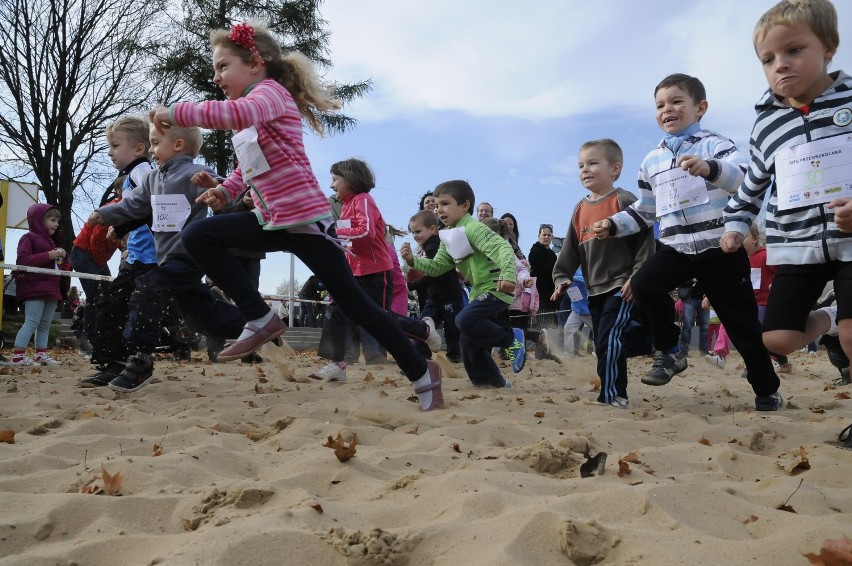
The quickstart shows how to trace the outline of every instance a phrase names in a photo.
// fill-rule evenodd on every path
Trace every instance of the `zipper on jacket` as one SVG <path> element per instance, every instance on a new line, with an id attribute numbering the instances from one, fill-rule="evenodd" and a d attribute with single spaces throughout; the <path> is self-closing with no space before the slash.
<path id="1" fill-rule="evenodd" d="M 824 257 L 823 258 L 823 262 L 827 262 L 831 259 L 827 242 L 828 225 L 827 216 L 824 204 L 820 203 L 819 206 L 821 220 L 823 227 L 821 234 L 821 246 Z M 804 126 L 804 132 L 807 142 L 813 141 L 810 134 L 811 134 L 810 125 L 806 114 L 801 113 Z M 812 102 L 810 110 L 813 110 L 813 104 Z"/>

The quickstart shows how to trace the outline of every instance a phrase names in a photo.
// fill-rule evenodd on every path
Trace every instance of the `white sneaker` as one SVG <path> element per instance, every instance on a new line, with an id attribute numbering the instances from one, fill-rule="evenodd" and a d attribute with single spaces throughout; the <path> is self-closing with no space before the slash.
<path id="1" fill-rule="evenodd" d="M 425 342 L 432 352 L 440 352 L 442 345 L 442 338 L 438 333 L 433 319 L 429 317 L 425 317 L 421 320 L 428 326 L 428 334 Z"/>
<path id="2" fill-rule="evenodd" d="M 830 325 L 829 330 L 824 334 L 832 336 L 837 336 L 839 332 L 837 322 L 836 320 L 837 316 L 837 310 L 836 306 L 827 306 L 817 310 L 825 312 L 829 317 L 830 321 Z"/>
<path id="3" fill-rule="evenodd" d="M 337 363 L 330 363 L 318 371 L 310 374 L 310 377 L 326 381 L 332 381 L 345 382 L 347 379 L 345 366 L 341 368 Z"/>
<path id="4" fill-rule="evenodd" d="M 53 358 L 48 354 L 37 354 L 33 361 L 34 365 L 54 366 L 61 365 L 61 362 Z"/>
<path id="5" fill-rule="evenodd" d="M 26 356 L 24 356 L 20 360 L 16 360 L 13 356 L 10 366 L 30 366 L 34 365 L 34 360 Z"/>
<path id="6" fill-rule="evenodd" d="M 713 354 L 705 355 L 704 358 L 707 363 L 715 366 L 720 369 L 724 369 L 726 361 L 726 359 L 719 355 Z"/>

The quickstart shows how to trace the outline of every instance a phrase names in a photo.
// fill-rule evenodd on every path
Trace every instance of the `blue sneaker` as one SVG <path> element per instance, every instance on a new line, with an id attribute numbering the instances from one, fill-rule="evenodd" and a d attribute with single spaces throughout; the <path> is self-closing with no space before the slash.
<path id="1" fill-rule="evenodd" d="M 513 328 L 513 344 L 504 350 L 512 366 L 513 373 L 519 373 L 523 368 L 525 364 L 526 351 L 525 348 L 525 337 L 522 329 L 518 328 Z"/>

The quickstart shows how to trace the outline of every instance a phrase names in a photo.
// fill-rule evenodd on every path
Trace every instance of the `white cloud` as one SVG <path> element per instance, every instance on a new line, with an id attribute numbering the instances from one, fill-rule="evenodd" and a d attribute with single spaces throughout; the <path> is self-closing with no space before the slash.
<path id="1" fill-rule="evenodd" d="M 617 107 L 648 109 L 655 84 L 669 72 L 685 72 L 699 77 L 707 86 L 713 120 L 723 132 L 728 125 L 752 121 L 752 105 L 766 87 L 750 41 L 756 19 L 775 1 L 707 0 L 675 6 L 667 0 L 602 0 L 597 2 L 546 0 L 526 4 L 507 0 L 435 0 L 430 2 L 374 0 L 328 0 L 321 11 L 330 24 L 333 76 L 341 81 L 373 78 L 375 91 L 349 109 L 358 119 L 370 120 L 417 115 L 434 110 L 457 110 L 471 115 L 542 119 L 578 116 Z M 843 38 L 852 36 L 852 8 L 836 1 Z M 835 61 L 849 60 L 852 50 L 842 44 Z"/>

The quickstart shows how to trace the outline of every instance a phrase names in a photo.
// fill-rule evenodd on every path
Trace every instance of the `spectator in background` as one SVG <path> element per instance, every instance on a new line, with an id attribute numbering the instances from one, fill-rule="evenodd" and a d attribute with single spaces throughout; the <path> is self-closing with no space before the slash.
<path id="1" fill-rule="evenodd" d="M 538 241 L 532 246 L 528 258 L 530 266 L 530 275 L 536 278 L 536 285 L 540 300 L 541 328 L 547 328 L 556 326 L 556 317 L 555 312 L 558 304 L 551 299 L 555 289 L 553 278 L 553 270 L 558 256 L 550 247 L 553 237 L 553 227 L 549 224 L 541 224 L 538 233 Z"/>
<path id="2" fill-rule="evenodd" d="M 481 221 L 487 218 L 493 217 L 493 207 L 490 203 L 482 202 L 477 208 L 477 220 Z"/>

